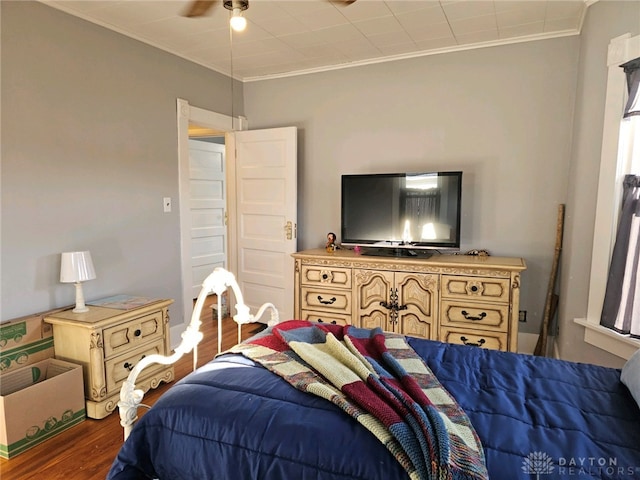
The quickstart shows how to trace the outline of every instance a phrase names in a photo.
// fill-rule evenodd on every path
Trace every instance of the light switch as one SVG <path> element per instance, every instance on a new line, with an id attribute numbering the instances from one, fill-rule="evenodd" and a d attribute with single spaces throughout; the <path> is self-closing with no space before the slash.
<path id="1" fill-rule="evenodd" d="M 172 202 L 171 197 L 164 197 L 163 200 L 163 208 L 165 213 L 170 213 L 172 210 Z"/>

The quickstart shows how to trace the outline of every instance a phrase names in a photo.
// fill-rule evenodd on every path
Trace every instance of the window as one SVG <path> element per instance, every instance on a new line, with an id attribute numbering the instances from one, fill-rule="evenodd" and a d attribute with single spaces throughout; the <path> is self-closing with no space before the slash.
<path id="1" fill-rule="evenodd" d="M 621 120 L 619 144 L 619 155 L 622 166 L 623 172 L 640 175 L 640 116 L 636 115 Z"/>
<path id="2" fill-rule="evenodd" d="M 625 175 L 634 171 L 640 173 L 637 165 L 633 165 L 631 159 L 638 157 L 637 152 L 640 147 L 640 130 L 638 118 L 622 120 L 627 97 L 627 88 L 626 77 L 620 65 L 640 56 L 640 36 L 632 37 L 628 34 L 611 40 L 607 57 L 608 74 L 602 147 L 592 257 L 589 297 L 586 319 L 576 319 L 575 322 L 585 326 L 585 341 L 623 358 L 629 358 L 640 346 L 640 341 L 617 333 L 599 325 L 605 293 L 608 270 L 615 237 L 622 193 L 622 181 Z"/>

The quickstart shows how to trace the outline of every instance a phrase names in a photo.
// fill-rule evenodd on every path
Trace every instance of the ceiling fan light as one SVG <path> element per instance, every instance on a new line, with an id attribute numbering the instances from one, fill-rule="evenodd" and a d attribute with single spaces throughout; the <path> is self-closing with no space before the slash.
<path id="1" fill-rule="evenodd" d="M 245 17 L 243 17 L 242 12 L 240 8 L 234 8 L 233 13 L 230 19 L 230 24 L 232 29 L 238 32 L 244 31 L 247 25 L 247 21 Z"/>

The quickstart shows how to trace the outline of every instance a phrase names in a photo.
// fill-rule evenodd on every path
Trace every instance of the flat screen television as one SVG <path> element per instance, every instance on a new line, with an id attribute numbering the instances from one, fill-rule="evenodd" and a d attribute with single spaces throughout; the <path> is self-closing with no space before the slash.
<path id="1" fill-rule="evenodd" d="M 341 191 L 341 243 L 346 246 L 356 246 L 367 247 L 365 253 L 388 255 L 419 255 L 430 250 L 458 250 L 460 246 L 462 171 L 444 172 L 368 174 L 342 175 Z"/>

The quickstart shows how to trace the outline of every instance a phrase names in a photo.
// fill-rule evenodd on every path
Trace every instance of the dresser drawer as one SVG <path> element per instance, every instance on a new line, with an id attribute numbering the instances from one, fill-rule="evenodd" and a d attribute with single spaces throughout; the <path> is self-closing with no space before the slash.
<path id="1" fill-rule="evenodd" d="M 470 326 L 471 328 L 496 330 L 507 332 L 509 320 L 509 307 L 508 305 L 442 300 L 441 305 L 441 324 L 444 325 L 466 327 Z"/>
<path id="2" fill-rule="evenodd" d="M 119 390 L 122 384 L 129 374 L 132 368 L 143 358 L 150 355 L 155 354 L 165 355 L 164 344 L 162 340 L 153 343 L 131 351 L 127 353 L 109 360 L 105 361 L 105 370 L 107 390 L 107 395 Z M 143 370 L 141 377 L 146 377 L 156 372 L 167 368 L 163 365 L 159 364 L 154 364 Z"/>
<path id="3" fill-rule="evenodd" d="M 158 311 L 151 314 L 139 317 L 123 323 L 104 329 L 104 344 L 105 358 L 129 351 L 137 346 L 157 338 L 159 339 L 164 337 L 164 325 L 162 311 Z"/>
<path id="4" fill-rule="evenodd" d="M 445 327 L 441 327 L 440 332 L 440 340 L 444 342 L 472 346 L 504 351 L 508 351 L 507 333 L 503 333 L 482 331 L 475 331 L 456 328 Z"/>
<path id="5" fill-rule="evenodd" d="M 340 314 L 333 312 L 325 313 L 327 312 L 321 312 L 305 310 L 302 310 L 301 319 L 307 321 L 325 323 L 343 325 L 351 325 L 351 315 L 346 315 Z"/>
<path id="6" fill-rule="evenodd" d="M 318 285 L 335 287 L 340 288 L 351 289 L 351 282 L 352 274 L 351 269 L 323 266 L 311 266 L 303 265 L 301 269 L 301 285 Z"/>
<path id="7" fill-rule="evenodd" d="M 485 300 L 494 302 L 509 303 L 510 299 L 510 293 L 509 289 L 510 279 L 466 276 L 443 275 L 442 280 L 441 294 L 443 298 L 459 298 Z"/>
<path id="8" fill-rule="evenodd" d="M 301 310 L 319 310 L 327 312 L 336 312 L 350 315 L 351 311 L 351 291 L 344 291 L 331 289 L 325 289 L 309 287 L 302 287 L 301 292 Z"/>

